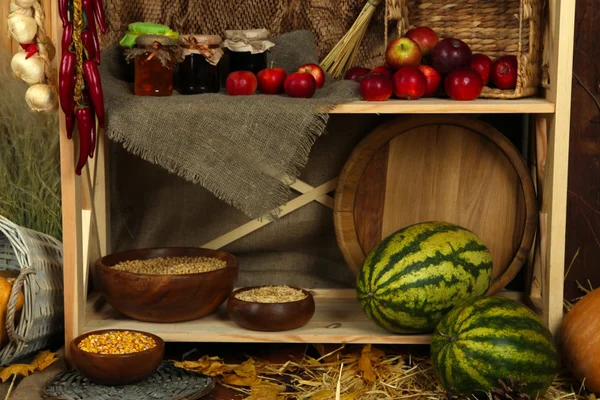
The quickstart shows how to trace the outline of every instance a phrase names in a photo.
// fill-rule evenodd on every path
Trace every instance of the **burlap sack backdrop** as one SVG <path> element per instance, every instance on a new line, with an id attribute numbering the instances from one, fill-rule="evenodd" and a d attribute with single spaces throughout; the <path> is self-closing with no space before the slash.
<path id="1" fill-rule="evenodd" d="M 298 30 L 308 30 L 314 34 L 318 60 L 322 60 L 350 28 L 366 3 L 367 0 L 185 0 L 106 0 L 107 18 L 109 32 L 102 40 L 105 47 L 118 41 L 126 32 L 129 23 L 143 21 L 162 23 L 183 34 L 215 34 L 222 35 L 225 30 L 267 28 L 275 35 Z M 384 39 L 384 15 L 385 5 L 383 1 L 378 7 L 362 43 L 357 63 L 369 67 L 374 67 L 382 63 L 385 48 Z"/>
<path id="2" fill-rule="evenodd" d="M 114 45 L 102 54 L 101 72 L 107 119 L 106 134 L 113 140 L 122 143 L 127 150 L 188 180 L 202 185 L 219 198 L 253 218 L 265 216 L 276 217 L 280 206 L 290 199 L 291 191 L 289 187 L 305 166 L 314 141 L 324 132 L 328 118 L 327 111 L 338 104 L 359 99 L 359 85 L 351 81 L 336 81 L 332 79 L 310 99 L 292 98 L 272 95 L 230 96 L 225 93 L 182 96 L 175 92 L 169 97 L 142 97 L 133 95 L 131 84 L 119 79 L 122 74 L 119 48 Z M 301 64 L 318 62 L 313 35 L 307 31 L 298 31 L 271 38 L 276 46 L 269 51 L 268 60 L 275 59 L 278 65 L 293 73 Z"/>

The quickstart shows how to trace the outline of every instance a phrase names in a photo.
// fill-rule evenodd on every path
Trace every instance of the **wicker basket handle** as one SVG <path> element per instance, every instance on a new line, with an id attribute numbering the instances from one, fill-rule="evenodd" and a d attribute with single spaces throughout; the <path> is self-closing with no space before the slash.
<path id="1" fill-rule="evenodd" d="M 13 284 L 9 298 L 7 309 L 6 326 L 9 341 L 14 343 L 27 341 L 27 339 L 17 334 L 14 327 L 15 323 L 16 305 L 19 293 L 22 289 L 25 281 L 28 275 L 37 273 L 33 267 L 23 268 Z M 32 307 L 33 300 L 26 298 L 23 307 Z"/>
<path id="2" fill-rule="evenodd" d="M 385 46 L 387 49 L 388 41 L 388 25 L 390 21 L 397 21 L 397 28 L 399 36 L 402 36 L 407 31 L 409 27 L 408 12 L 408 6 L 406 0 L 386 0 L 385 9 L 385 25 L 384 29 L 385 39 Z"/>

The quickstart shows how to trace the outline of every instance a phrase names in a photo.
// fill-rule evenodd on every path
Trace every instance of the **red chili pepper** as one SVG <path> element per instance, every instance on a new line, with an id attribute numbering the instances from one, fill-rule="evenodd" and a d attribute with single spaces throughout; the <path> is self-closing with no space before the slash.
<path id="1" fill-rule="evenodd" d="M 89 91 L 85 91 L 82 93 L 86 105 L 90 108 L 92 124 L 92 128 L 90 132 L 90 136 L 89 157 L 93 158 L 96 145 L 96 138 L 97 134 L 96 129 L 96 116 L 93 104 L 90 99 Z"/>
<path id="2" fill-rule="evenodd" d="M 93 41 L 92 36 L 89 31 L 82 31 L 81 36 L 82 42 L 86 51 L 88 55 L 87 59 L 90 60 L 95 60 L 95 50 Z"/>
<path id="3" fill-rule="evenodd" d="M 68 12 L 68 6 L 69 0 L 59 0 L 59 14 L 63 24 L 63 28 L 65 28 L 69 25 Z"/>
<path id="4" fill-rule="evenodd" d="M 65 27 L 64 28 L 62 36 L 61 47 L 62 45 L 62 50 L 64 51 L 68 50 L 72 42 L 73 28 L 73 26 L 69 24 Z"/>
<path id="5" fill-rule="evenodd" d="M 97 116 L 100 127 L 104 128 L 105 124 L 105 115 L 103 95 L 100 76 L 97 65 L 89 60 L 83 63 L 83 68 L 84 74 L 91 100 Z"/>
<path id="6" fill-rule="evenodd" d="M 61 107 L 67 118 L 73 115 L 75 105 L 74 100 L 74 75 L 76 60 L 76 55 L 66 50 L 63 54 L 59 70 L 59 98 Z M 69 139 L 71 138 L 72 128 L 67 130 L 67 135 Z"/>
<path id="7" fill-rule="evenodd" d="M 86 16 L 87 26 L 86 30 L 89 31 L 93 45 L 95 53 L 94 54 L 94 60 L 99 66 L 100 62 L 100 43 L 97 34 L 96 26 L 94 20 L 92 0 L 82 0 L 82 6 Z"/>
<path id="8" fill-rule="evenodd" d="M 102 34 L 106 34 L 107 29 L 106 27 L 104 11 L 102 0 L 92 0 L 94 8 L 94 14 L 99 27 L 100 27 L 100 31 Z"/>
<path id="9" fill-rule="evenodd" d="M 72 134 L 74 129 L 74 125 L 75 119 L 74 113 L 70 114 L 66 114 L 65 117 L 67 136 L 68 140 L 72 139 Z"/>
<path id="10" fill-rule="evenodd" d="M 20 46 L 21 46 L 23 50 L 27 51 L 27 48 L 29 44 L 20 44 Z"/>
<path id="11" fill-rule="evenodd" d="M 80 144 L 79 157 L 75 173 L 81 176 L 81 172 L 87 161 L 89 154 L 90 141 L 93 122 L 91 116 L 91 109 L 88 107 L 81 107 L 76 109 L 75 114 L 78 128 Z"/>
<path id="12" fill-rule="evenodd" d="M 27 54 L 25 58 L 28 59 L 34 55 L 38 52 L 38 48 L 36 44 L 35 43 L 31 43 L 27 45 Z"/>

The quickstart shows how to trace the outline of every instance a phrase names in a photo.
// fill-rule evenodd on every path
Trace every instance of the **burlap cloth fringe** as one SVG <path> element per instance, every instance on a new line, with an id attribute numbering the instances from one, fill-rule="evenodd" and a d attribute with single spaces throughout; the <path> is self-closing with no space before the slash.
<path id="1" fill-rule="evenodd" d="M 314 142 L 325 130 L 329 110 L 338 104 L 359 99 L 359 84 L 349 81 L 330 81 L 311 99 L 297 99 L 273 95 L 231 96 L 223 93 L 186 96 L 175 93 L 170 97 L 137 97 L 132 94 L 130 84 L 120 80 L 119 51 L 115 46 L 104 52 L 101 70 L 108 122 L 106 132 L 111 139 L 122 143 L 127 150 L 188 180 L 202 185 L 220 199 L 239 209 L 252 218 L 262 217 L 275 218 L 279 215 L 279 207 L 290 199 L 291 191 L 289 186 L 299 175 L 306 164 Z M 303 64 L 318 62 L 313 35 L 307 31 L 298 31 L 272 38 L 276 45 L 269 53 L 268 59 L 291 73 Z"/>

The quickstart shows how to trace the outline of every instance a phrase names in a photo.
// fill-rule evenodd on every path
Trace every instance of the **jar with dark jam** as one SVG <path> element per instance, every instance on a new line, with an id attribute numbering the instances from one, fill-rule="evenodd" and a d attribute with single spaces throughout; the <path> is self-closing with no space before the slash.
<path id="1" fill-rule="evenodd" d="M 269 31 L 265 29 L 256 29 L 254 30 L 229 30 L 225 31 L 225 39 L 223 47 L 225 48 L 228 61 L 228 67 L 227 74 L 236 71 L 244 70 L 252 72 L 256 74 L 260 71 L 267 68 L 267 51 L 275 44 L 267 40 L 269 36 Z"/>
<path id="2" fill-rule="evenodd" d="M 160 35 L 141 35 L 136 38 L 136 44 L 134 48 L 128 50 L 127 55 L 128 58 L 134 58 L 134 94 L 138 96 L 168 96 L 172 95 L 173 87 L 173 79 L 174 67 L 177 61 L 176 56 L 176 42 L 168 37 Z"/>
<path id="3" fill-rule="evenodd" d="M 184 94 L 216 93 L 220 91 L 219 63 L 224 51 L 220 48 L 221 40 L 220 36 L 212 35 L 181 35 L 178 40 L 179 45 L 182 50 L 183 61 L 179 63 L 179 93 Z"/>

